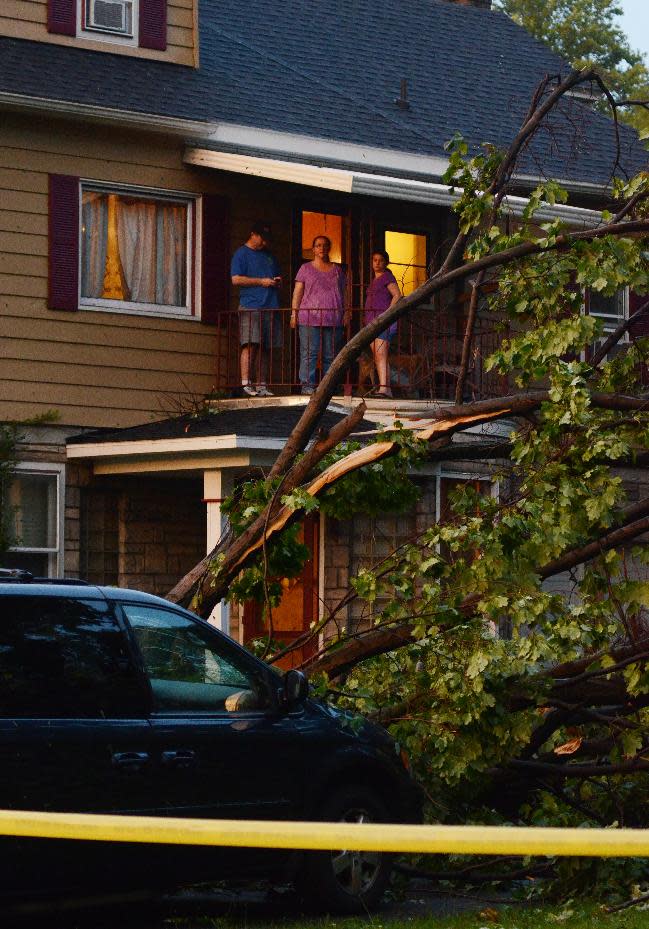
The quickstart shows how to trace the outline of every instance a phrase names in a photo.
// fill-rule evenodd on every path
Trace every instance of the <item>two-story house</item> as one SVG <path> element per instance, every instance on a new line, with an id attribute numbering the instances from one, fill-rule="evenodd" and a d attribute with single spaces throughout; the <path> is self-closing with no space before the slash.
<path id="1" fill-rule="evenodd" d="M 269 398 L 240 397 L 238 296 L 230 281 L 230 257 L 259 219 L 271 224 L 282 277 L 281 306 L 290 307 L 291 283 L 319 233 L 332 241 L 332 258 L 345 266 L 350 328 L 358 327 L 374 249 L 388 249 L 392 270 L 406 293 L 442 260 L 454 228 L 453 193 L 440 181 L 447 164 L 444 142 L 460 131 L 474 149 L 485 141 L 504 146 L 513 137 L 541 77 L 567 69 L 555 55 L 484 0 L 417 0 L 396 6 L 384 0 L 333 1 L 326 9 L 308 0 L 268 0 L 263 6 L 212 0 L 3 0 L 0 15 L 0 420 L 32 420 L 53 409 L 56 419 L 25 426 L 17 469 L 4 497 L 15 518 L 16 544 L 2 564 L 164 592 L 215 543 L 222 531 L 221 501 L 244 475 L 270 464 L 306 402 L 298 390 L 296 338 L 282 309 L 270 351 Z M 418 512 L 407 518 L 306 524 L 303 533 L 314 555 L 300 583 L 293 585 L 277 623 L 287 639 L 335 600 L 363 559 L 378 555 L 441 509 L 452 482 L 485 476 L 478 463 L 457 461 L 431 468 Z M 525 193 L 545 174 L 562 180 L 572 201 L 551 211 L 577 225 L 593 219 L 605 200 L 616 146 L 610 121 L 582 101 L 571 98 L 550 137 L 540 137 L 519 178 L 521 200 L 511 199 L 511 222 L 523 208 Z M 370 403 L 374 419 L 453 399 L 465 302 L 457 291 L 402 325 L 390 351 L 395 400 Z M 480 365 L 498 337 L 486 315 L 479 327 L 467 391 L 476 398 L 501 389 Z M 354 371 L 328 415 L 332 422 L 371 385 L 371 359 Z M 254 633 L 257 620 L 230 616 L 223 606 L 214 619 L 243 639 Z M 622 166 L 635 167 L 641 158 L 633 132 L 622 130 Z M 623 295 L 598 309 L 612 322 L 628 309 Z M 205 395 L 219 396 L 211 416 L 199 415 Z"/>

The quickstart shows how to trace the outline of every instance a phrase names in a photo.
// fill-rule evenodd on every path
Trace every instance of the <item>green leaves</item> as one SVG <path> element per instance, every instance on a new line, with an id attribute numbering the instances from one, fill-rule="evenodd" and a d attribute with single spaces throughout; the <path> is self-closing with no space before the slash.
<path id="1" fill-rule="evenodd" d="M 296 488 L 291 494 L 285 495 L 281 498 L 281 502 L 294 511 L 300 510 L 307 514 L 319 509 L 319 502 L 317 498 L 310 494 L 303 488 Z"/>

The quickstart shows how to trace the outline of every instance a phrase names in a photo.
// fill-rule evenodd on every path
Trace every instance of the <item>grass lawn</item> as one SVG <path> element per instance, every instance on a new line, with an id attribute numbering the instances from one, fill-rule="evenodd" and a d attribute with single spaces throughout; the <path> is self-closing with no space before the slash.
<path id="1" fill-rule="evenodd" d="M 598 904 L 578 905 L 572 902 L 565 905 L 546 907 L 486 907 L 480 911 L 444 917 L 437 916 L 421 917 L 400 916 L 386 911 L 361 918 L 347 918 L 337 917 L 317 918 L 297 917 L 293 914 L 284 918 L 260 919 L 248 913 L 239 916 L 209 917 L 165 920 L 163 925 L 172 929 L 350 929 L 593 929 L 646 929 L 649 924 L 649 905 L 645 904 L 616 913 L 608 914 Z"/>

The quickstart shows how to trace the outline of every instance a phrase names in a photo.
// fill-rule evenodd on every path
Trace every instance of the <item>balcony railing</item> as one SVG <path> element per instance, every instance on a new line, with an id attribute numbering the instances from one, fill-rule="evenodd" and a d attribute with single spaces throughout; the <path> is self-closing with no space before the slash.
<path id="1" fill-rule="evenodd" d="M 395 398 L 450 401 L 455 399 L 460 372 L 466 317 L 465 313 L 450 310 L 439 312 L 422 307 L 398 322 L 396 332 L 390 341 L 389 356 L 390 385 Z M 222 312 L 217 319 L 218 345 L 216 364 L 216 390 L 235 395 L 241 391 L 240 355 L 243 338 L 251 334 L 240 330 L 242 312 L 257 316 L 253 328 L 255 343 L 261 333 L 266 345 L 261 353 L 256 346 L 250 354 L 250 383 L 265 383 L 274 394 L 299 393 L 301 388 L 299 373 L 300 355 L 298 330 L 290 327 L 290 309 Z M 476 322 L 462 397 L 466 401 L 501 395 L 507 388 L 507 378 L 485 370 L 484 360 L 502 343 L 503 329 L 493 315 L 481 314 Z M 341 385 L 341 394 L 365 396 L 380 386 L 371 350 L 367 348 Z M 362 322 L 363 310 L 351 309 L 349 323 L 342 329 L 342 344 L 358 331 Z M 322 375 L 322 351 L 317 362 L 316 383 Z"/>

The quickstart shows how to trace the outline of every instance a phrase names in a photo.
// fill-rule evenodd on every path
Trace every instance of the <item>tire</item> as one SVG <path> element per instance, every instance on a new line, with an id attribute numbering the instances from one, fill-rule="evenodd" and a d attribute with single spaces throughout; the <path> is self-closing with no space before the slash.
<path id="1" fill-rule="evenodd" d="M 393 856 L 385 853 L 367 852 L 340 851 L 312 852 L 306 854 L 300 874 L 296 882 L 298 890 L 305 901 L 316 906 L 319 910 L 332 913 L 351 914 L 365 913 L 378 904 L 389 882 Z M 330 822 L 386 822 L 389 818 L 386 805 L 377 792 L 360 784 L 339 788 L 324 801 L 318 819 Z"/>

